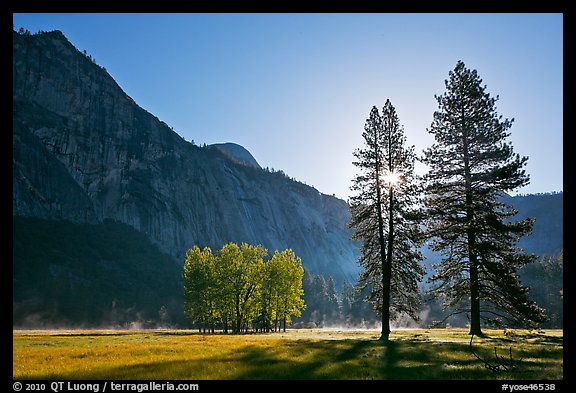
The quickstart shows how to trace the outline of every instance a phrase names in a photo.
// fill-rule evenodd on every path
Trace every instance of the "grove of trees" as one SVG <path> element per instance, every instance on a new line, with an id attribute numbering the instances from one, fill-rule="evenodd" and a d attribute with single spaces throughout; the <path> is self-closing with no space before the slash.
<path id="1" fill-rule="evenodd" d="M 281 252 L 275 251 L 271 258 L 267 259 L 267 250 L 260 245 L 255 246 L 244 243 L 240 245 L 228 242 L 215 255 L 209 247 L 201 249 L 196 245 L 187 252 L 183 273 L 185 302 L 185 313 L 194 325 L 203 331 L 221 329 L 226 333 L 230 330 L 235 334 L 252 329 L 265 332 L 274 330 L 285 329 L 292 316 L 299 316 L 305 305 L 303 299 L 302 279 L 304 273 L 301 259 L 288 249 Z"/>
<path id="2" fill-rule="evenodd" d="M 394 106 L 388 99 L 381 112 L 374 105 L 364 126 L 364 146 L 354 152 L 359 173 L 353 178 L 350 227 L 354 230 L 353 238 L 361 242 L 359 261 L 361 272 L 356 285 L 344 282 L 337 286 L 332 278 L 303 272 L 302 262 L 291 250 L 277 251 L 269 259 L 263 246 L 227 244 L 214 255 L 210 248 L 201 249 L 196 246 L 188 251 L 184 267 L 185 313 L 196 327 L 205 331 L 277 331 L 293 320 L 298 327 L 346 326 L 373 327 L 379 315 L 382 327 L 381 340 L 388 341 L 391 321 L 408 318 L 417 321 L 425 314 L 428 327 L 452 315 L 468 323 L 471 335 L 482 335 L 482 324 L 536 327 L 548 322 L 555 327 L 562 324 L 562 296 L 563 254 L 548 258 L 527 253 L 518 245 L 533 230 L 533 218 L 514 219 L 518 212 L 512 205 L 506 203 L 508 193 L 528 184 L 529 178 L 524 169 L 528 158 L 517 155 L 508 139 L 513 120 L 503 119 L 496 111 L 497 97 L 490 96 L 477 73 L 459 61 L 445 82 L 446 91 L 435 99 L 438 103 L 429 132 L 436 141 L 418 157 L 407 141 Z M 439 256 L 427 284 L 421 284 L 426 272 L 421 251 L 425 243 Z M 417 160 L 429 167 L 422 178 L 414 173 Z M 523 282 L 543 284 L 532 295 Z M 535 300 L 548 306 L 548 316 Z"/>
<path id="3" fill-rule="evenodd" d="M 515 154 L 511 142 L 506 141 L 513 121 L 498 115 L 495 105 L 498 98 L 490 97 L 476 71 L 468 68 L 459 60 L 454 70 L 449 72 L 445 94 L 435 97 L 438 103 L 429 132 L 436 140 L 420 159 L 429 169 L 421 181 L 413 173 L 415 158 L 413 147 L 405 148 L 405 138 L 394 108 L 387 99 L 381 115 L 374 106 L 364 126 L 364 148 L 353 153 L 358 160 L 354 163 L 360 170 L 350 190 L 357 192 L 351 199 L 352 217 L 349 224 L 355 231 L 355 237 L 363 243 L 359 262 L 362 268 L 361 283 L 368 284 L 372 291 L 367 298 L 382 317 L 382 340 L 388 340 L 390 320 L 397 310 L 415 318 L 420 298 L 418 283 L 425 273 L 418 262 L 423 258 L 417 250 L 425 237 L 429 241 L 432 249 L 443 256 L 431 278 L 434 295 L 443 302 L 447 312 L 454 314 L 465 313 L 470 322 L 470 334 L 482 335 L 481 319 L 534 326 L 547 320 L 544 311 L 529 297 L 528 290 L 519 280 L 519 270 L 535 260 L 536 256 L 525 253 L 517 244 L 523 236 L 532 233 L 532 219 L 512 220 L 518 211 L 501 201 L 504 194 L 529 184 L 529 177 L 523 169 L 528 159 Z"/>

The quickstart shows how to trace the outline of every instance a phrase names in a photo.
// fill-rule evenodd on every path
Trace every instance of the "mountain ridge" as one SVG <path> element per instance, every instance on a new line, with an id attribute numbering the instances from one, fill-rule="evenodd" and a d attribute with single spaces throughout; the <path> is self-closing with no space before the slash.
<path id="1" fill-rule="evenodd" d="M 351 232 L 347 227 L 349 213 L 346 202 L 319 192 L 314 188 L 291 180 L 282 173 L 264 171 L 255 161 L 248 165 L 250 153 L 239 145 L 246 155 L 240 160 L 221 147 L 200 147 L 186 141 L 161 120 L 140 107 L 125 93 L 105 70 L 75 48 L 60 31 L 27 36 L 14 32 L 13 69 L 13 147 L 14 155 L 13 188 L 13 215 L 31 216 L 50 219 L 65 219 L 81 223 L 96 223 L 108 218 L 127 224 L 145 233 L 164 251 L 182 263 L 186 250 L 194 245 L 216 247 L 231 241 L 261 244 L 270 250 L 292 248 L 303 260 L 304 266 L 315 273 L 330 273 L 339 281 L 353 281 L 357 273 L 355 245 L 349 241 Z"/>

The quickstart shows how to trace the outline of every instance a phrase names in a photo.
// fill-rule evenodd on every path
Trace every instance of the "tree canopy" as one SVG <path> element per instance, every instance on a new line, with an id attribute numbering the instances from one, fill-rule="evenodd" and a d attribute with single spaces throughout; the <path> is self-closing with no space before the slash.
<path id="1" fill-rule="evenodd" d="M 254 246 L 247 244 L 227 243 L 214 255 L 209 247 L 201 249 L 197 245 L 188 250 L 183 272 L 185 299 L 185 313 L 190 319 L 192 323 L 201 329 L 207 330 L 223 329 L 226 333 L 230 329 L 235 333 L 246 331 L 250 328 L 261 331 L 279 330 L 281 322 L 286 329 L 286 324 L 290 322 L 292 316 L 299 316 L 304 306 L 302 284 L 303 274 L 302 261 L 290 248 L 281 252 L 275 251 L 271 258 L 266 260 L 268 251 L 260 245 Z"/>
<path id="2" fill-rule="evenodd" d="M 481 335 L 481 319 L 505 319 L 524 324 L 544 321 L 543 311 L 528 299 L 528 290 L 521 285 L 518 276 L 518 269 L 533 261 L 536 256 L 526 254 L 516 245 L 521 237 L 531 232 L 533 223 L 531 219 L 512 221 L 517 212 L 512 206 L 502 203 L 502 195 L 529 183 L 529 177 L 523 169 L 528 159 L 515 154 L 511 142 L 506 141 L 513 120 L 503 119 L 496 111 L 495 104 L 498 98 L 491 97 L 476 71 L 467 68 L 460 60 L 445 82 L 446 90 L 444 94 L 436 97 L 438 104 L 429 132 L 435 137 L 435 143 L 424 151 L 423 162 L 430 168 L 425 177 L 425 196 L 424 203 L 427 215 L 427 232 L 432 241 L 432 249 L 444 255 L 432 279 L 435 284 L 435 293 L 446 301 L 446 306 L 455 312 L 467 312 L 471 321 L 470 334 Z"/>
<path id="3" fill-rule="evenodd" d="M 359 160 L 354 163 L 360 170 L 350 190 L 357 192 L 351 199 L 351 209 L 352 215 L 349 226 L 355 230 L 353 237 L 363 242 L 359 263 L 363 269 L 360 278 L 361 288 L 371 288 L 369 299 L 382 317 L 382 339 L 387 340 L 390 333 L 389 321 L 404 312 L 416 320 L 421 297 L 419 291 L 418 284 L 425 272 L 419 262 L 423 258 L 418 249 L 422 239 L 418 224 L 418 216 L 416 212 L 419 192 L 414 171 L 415 155 L 413 146 L 406 146 L 406 138 L 393 105 L 387 100 L 380 115 L 379 111 L 374 105 L 365 124 L 363 136 L 364 140 L 364 148 L 355 150 L 354 155 Z"/>

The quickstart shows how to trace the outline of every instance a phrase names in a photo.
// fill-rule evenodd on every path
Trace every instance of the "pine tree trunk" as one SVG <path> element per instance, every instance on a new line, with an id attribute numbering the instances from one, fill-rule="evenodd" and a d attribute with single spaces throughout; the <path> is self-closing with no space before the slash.
<path id="1" fill-rule="evenodd" d="M 377 204 L 378 224 L 379 236 L 380 250 L 382 266 L 382 308 L 381 312 L 382 318 L 382 330 L 380 340 L 384 341 L 388 341 L 390 330 L 389 322 L 390 318 L 390 281 L 389 266 L 387 266 L 386 251 L 384 235 L 384 224 L 382 216 L 382 212 L 381 201 L 382 199 L 380 187 L 378 185 L 377 190 Z M 379 179 L 377 179 L 378 183 Z"/>
<path id="2" fill-rule="evenodd" d="M 389 325 L 390 315 L 389 309 L 390 309 L 391 282 L 392 268 L 392 259 L 394 235 L 393 207 L 393 188 L 390 186 L 389 193 L 389 218 L 388 225 L 389 223 L 388 233 L 387 248 L 385 269 L 383 269 L 383 283 L 385 284 L 383 292 L 384 297 L 383 308 L 385 308 L 387 316 L 386 329 L 383 324 L 381 339 L 383 341 L 388 341 L 391 330 Z"/>
<path id="3" fill-rule="evenodd" d="M 476 234 L 473 227 L 474 217 L 472 178 L 470 167 L 469 142 L 468 135 L 468 130 L 466 126 L 466 118 L 463 106 L 461 112 L 461 117 L 462 137 L 465 183 L 466 216 L 468 225 L 467 234 L 468 252 L 470 275 L 470 335 L 475 335 L 482 336 L 480 321 L 480 298 L 478 266 L 476 251 Z"/>
<path id="4" fill-rule="evenodd" d="M 382 281 L 383 283 L 383 289 L 382 322 L 382 328 L 380 340 L 384 341 L 388 341 L 391 330 L 390 329 L 390 275 L 388 272 L 391 270 L 386 262 L 383 267 L 384 272 Z"/>
<path id="5" fill-rule="evenodd" d="M 473 256 L 470 261 L 470 297 L 471 305 L 470 309 L 471 317 L 471 321 L 469 334 L 472 335 L 482 336 L 483 334 L 481 329 L 480 318 L 480 300 L 479 287 L 478 268 L 476 258 L 477 257 Z"/>
<path id="6" fill-rule="evenodd" d="M 470 329 L 469 334 L 472 335 L 482 336 L 480 316 L 480 288 L 479 283 L 478 260 L 477 256 L 475 252 L 476 246 L 476 236 L 473 229 L 469 228 L 467 232 L 468 251 L 470 282 Z M 472 222 L 473 214 L 470 208 L 467 214 L 469 222 Z M 472 203 L 468 203 L 469 207 Z"/>

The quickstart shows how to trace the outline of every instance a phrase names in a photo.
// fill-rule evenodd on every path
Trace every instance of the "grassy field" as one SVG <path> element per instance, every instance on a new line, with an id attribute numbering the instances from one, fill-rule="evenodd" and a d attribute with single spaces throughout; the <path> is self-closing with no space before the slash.
<path id="1" fill-rule="evenodd" d="M 559 380 L 563 378 L 563 330 L 552 330 L 541 332 L 520 330 L 507 335 L 501 330 L 486 331 L 488 338 L 474 338 L 474 350 L 483 358 L 495 364 L 494 352 L 508 360 L 512 347 L 513 370 L 496 373 L 489 370 L 469 352 L 469 337 L 466 330 L 452 329 L 393 330 L 389 344 L 378 342 L 379 332 L 372 330 L 291 330 L 285 333 L 229 335 L 203 335 L 193 331 L 174 330 L 126 331 L 107 330 L 13 331 L 13 378 L 58 380 L 91 379 L 119 380 L 126 379 L 167 380 L 289 379 L 308 380 L 324 379 L 359 380 L 369 379 L 384 380 L 409 380 L 424 379 L 445 380 L 458 379 Z"/>

